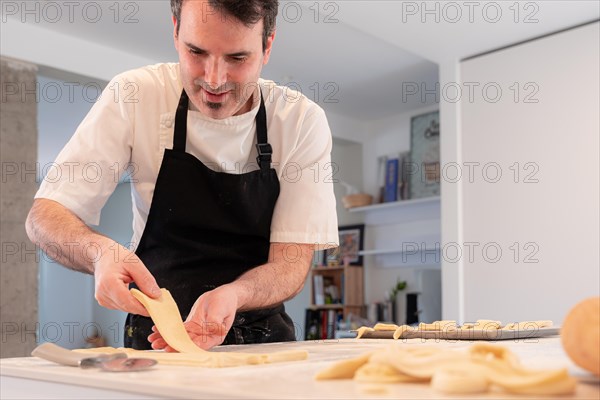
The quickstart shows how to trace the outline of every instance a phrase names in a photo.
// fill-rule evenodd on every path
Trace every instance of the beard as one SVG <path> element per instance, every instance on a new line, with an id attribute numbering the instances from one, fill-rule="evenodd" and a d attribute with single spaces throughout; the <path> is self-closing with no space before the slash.
<path id="1" fill-rule="evenodd" d="M 221 109 L 223 105 L 222 103 L 218 103 L 205 101 L 204 103 L 205 103 L 208 108 L 213 110 L 217 110 Z"/>

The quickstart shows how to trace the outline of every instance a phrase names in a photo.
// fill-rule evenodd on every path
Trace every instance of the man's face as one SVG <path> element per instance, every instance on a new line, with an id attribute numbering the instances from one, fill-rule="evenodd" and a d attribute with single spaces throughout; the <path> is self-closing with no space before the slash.
<path id="1" fill-rule="evenodd" d="M 235 115 L 239 115 L 249 111 L 252 105 L 252 96 L 263 66 L 267 64 L 274 35 L 270 35 L 263 53 L 262 41 L 263 25 L 262 20 L 249 27 L 231 16 L 222 14 L 218 9 L 214 9 L 205 1 L 188 0 L 183 2 L 178 35 L 176 27 L 174 37 L 176 50 L 179 54 L 180 66 L 183 84 L 193 106 L 206 115 L 215 119 L 222 119 Z"/>

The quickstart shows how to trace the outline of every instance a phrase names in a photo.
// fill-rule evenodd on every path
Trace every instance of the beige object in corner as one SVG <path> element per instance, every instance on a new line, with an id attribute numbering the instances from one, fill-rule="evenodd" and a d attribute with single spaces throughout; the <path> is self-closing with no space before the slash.
<path id="1" fill-rule="evenodd" d="M 576 364 L 600 377 L 600 297 L 593 297 L 582 301 L 573 307 L 568 314 L 563 323 L 561 330 L 561 337 L 562 345 L 568 355 Z"/>

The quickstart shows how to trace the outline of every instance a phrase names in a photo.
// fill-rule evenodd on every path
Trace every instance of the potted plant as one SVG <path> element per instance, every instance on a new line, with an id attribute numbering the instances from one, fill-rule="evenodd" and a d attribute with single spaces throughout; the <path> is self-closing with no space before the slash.
<path id="1" fill-rule="evenodd" d="M 406 324 L 406 297 L 403 293 L 399 295 L 399 293 L 405 290 L 407 286 L 407 281 L 400 281 L 400 278 L 398 278 L 396 284 L 392 288 L 390 292 L 390 300 L 393 306 L 394 312 L 395 321 L 397 325 L 402 325 Z"/>

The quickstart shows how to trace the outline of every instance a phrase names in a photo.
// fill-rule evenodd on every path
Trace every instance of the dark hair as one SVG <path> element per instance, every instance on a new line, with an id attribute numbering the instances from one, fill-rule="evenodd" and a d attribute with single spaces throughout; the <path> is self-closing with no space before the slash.
<path id="1" fill-rule="evenodd" d="M 266 47 L 267 39 L 271 35 L 275 28 L 276 18 L 278 11 L 278 0 L 200 0 L 207 3 L 216 10 L 226 15 L 232 16 L 247 26 L 253 25 L 263 19 L 263 35 L 262 39 L 263 51 Z M 185 0 L 170 0 L 172 13 L 176 20 L 177 26 L 177 35 L 179 32 L 182 5 Z M 190 0 L 194 2 L 199 0 Z"/>

